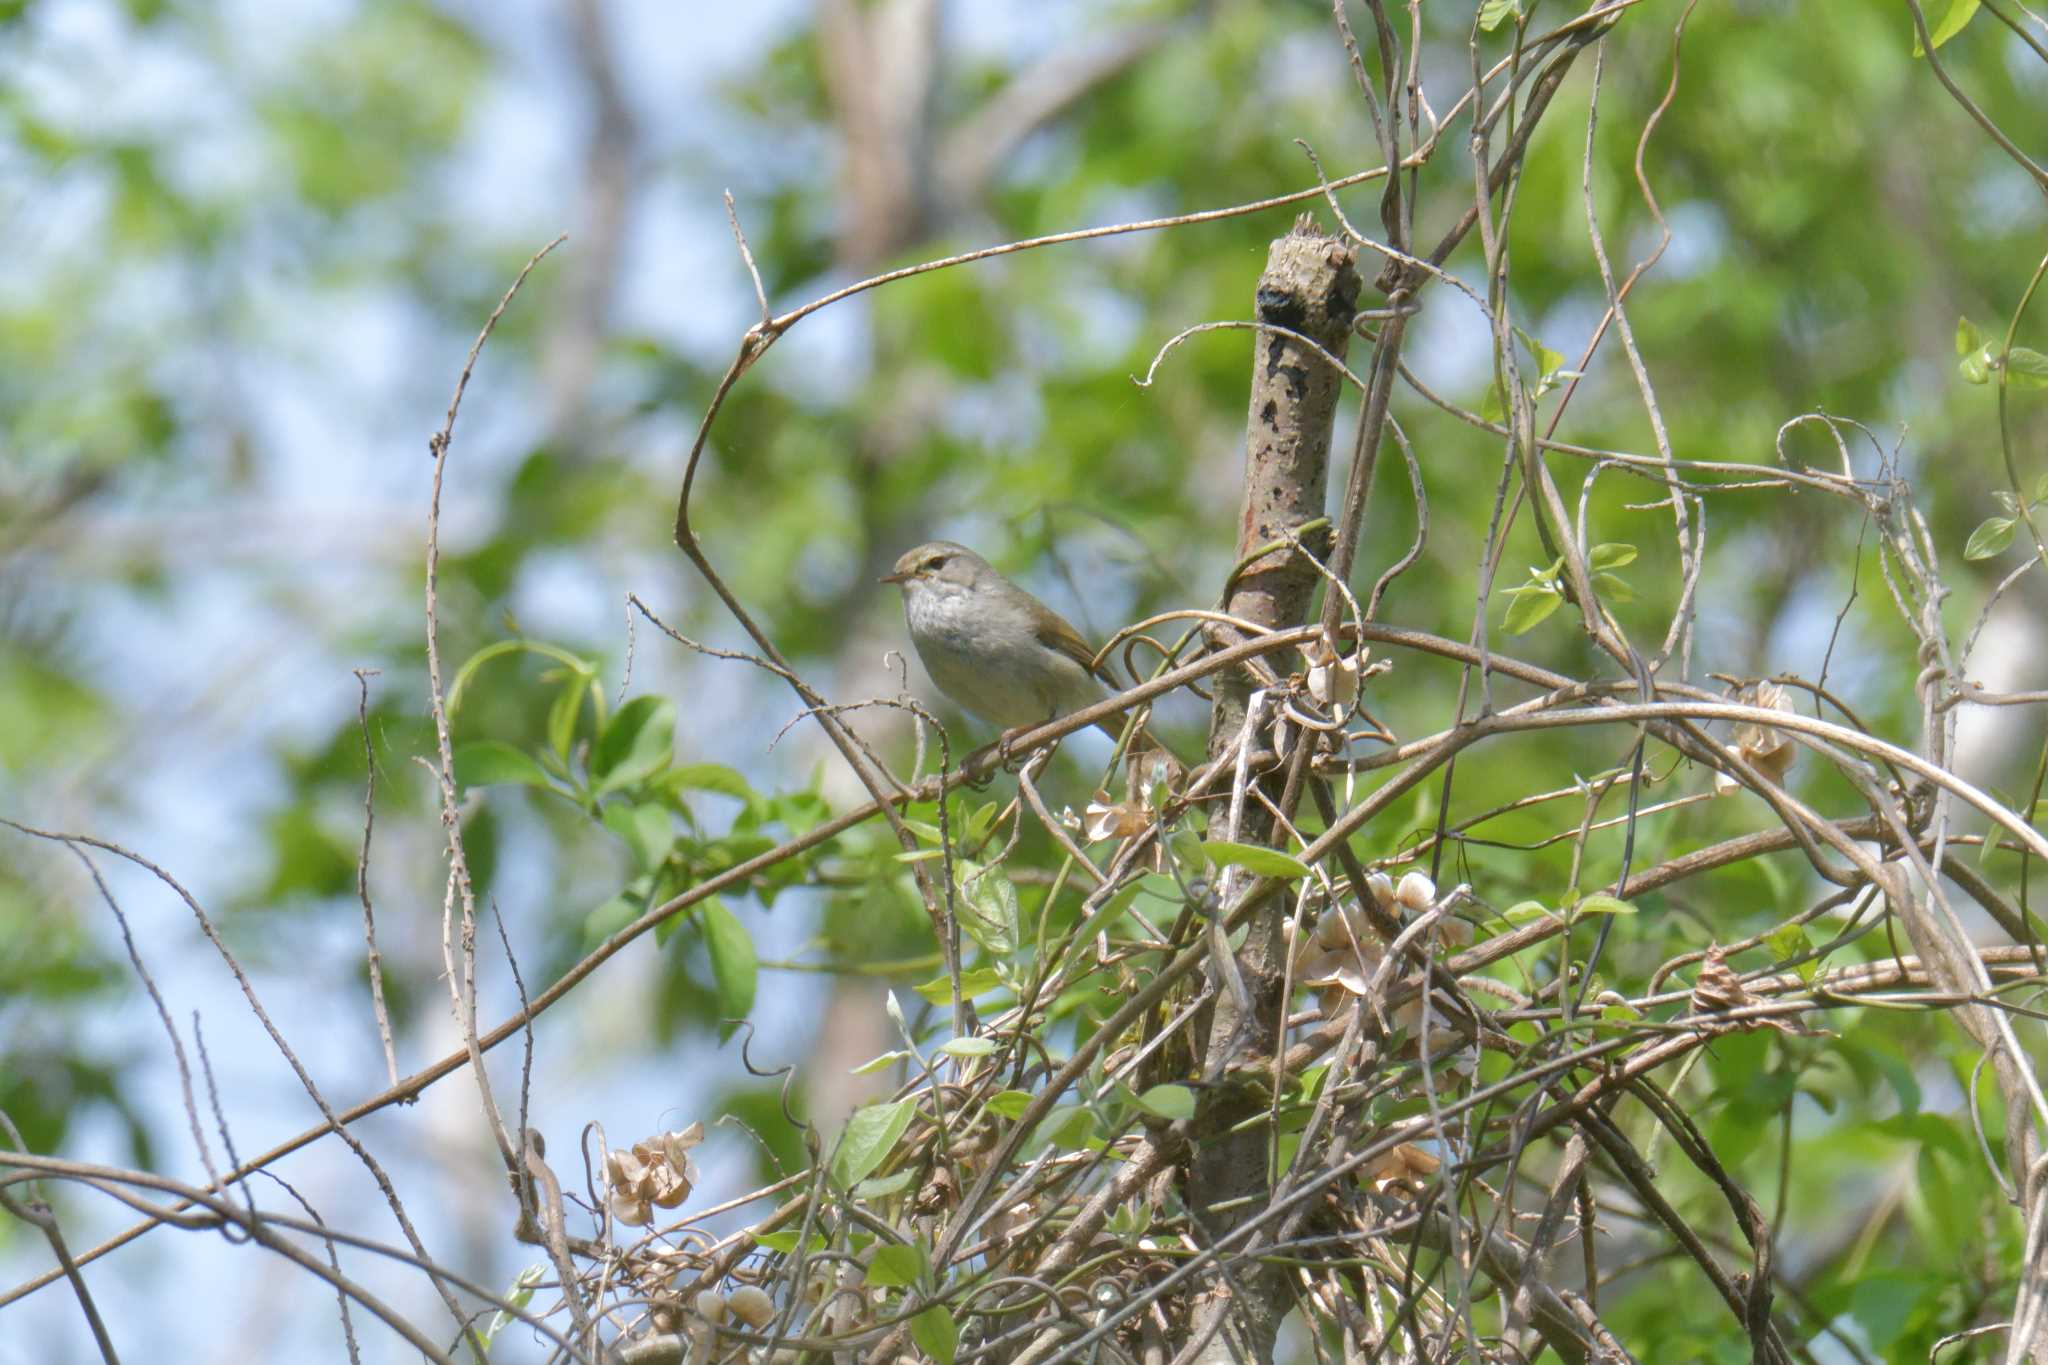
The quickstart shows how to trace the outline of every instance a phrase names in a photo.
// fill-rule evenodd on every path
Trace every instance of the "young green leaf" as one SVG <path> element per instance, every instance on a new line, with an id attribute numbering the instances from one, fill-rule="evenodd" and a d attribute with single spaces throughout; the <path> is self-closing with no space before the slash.
<path id="1" fill-rule="evenodd" d="M 963 999 L 972 999 L 998 989 L 1002 984 L 1000 976 L 992 967 L 979 967 L 961 971 L 961 994 Z M 950 979 L 944 975 L 914 987 L 916 993 L 934 1005 L 949 1005 L 952 998 Z"/>
<path id="2" fill-rule="evenodd" d="M 1018 1090 L 1004 1090 L 991 1097 L 985 1107 L 988 1112 L 1005 1119 L 1017 1119 L 1027 1110 L 1033 1099 L 1029 1092 Z"/>
<path id="3" fill-rule="evenodd" d="M 916 1345 L 940 1365 L 954 1365 L 959 1341 L 958 1327 L 950 1310 L 942 1304 L 933 1304 L 911 1319 L 910 1330 L 912 1339 Z"/>
<path id="4" fill-rule="evenodd" d="M 2035 390 L 2048 388 L 2048 356 L 2031 348 L 2014 347 L 2006 355 L 2005 368 L 2009 387 Z"/>
<path id="5" fill-rule="evenodd" d="M 1209 841 L 1202 845 L 1203 853 L 1211 864 L 1218 867 L 1239 866 L 1259 876 L 1293 880 L 1308 876 L 1311 869 L 1296 858 L 1279 851 L 1261 846 L 1225 841 Z"/>
<path id="6" fill-rule="evenodd" d="M 1805 954 L 1811 945 L 1803 928 L 1796 924 L 1789 923 L 1780 926 L 1765 937 L 1764 945 L 1776 961 L 1784 961 Z"/>
<path id="7" fill-rule="evenodd" d="M 1615 574 L 1602 572 L 1591 575 L 1595 584 L 1609 601 L 1620 604 L 1632 603 L 1636 599 L 1632 587 L 1622 578 Z"/>
<path id="8" fill-rule="evenodd" d="M 1638 556 L 1638 549 L 1633 543 L 1601 543 L 1592 547 L 1588 559 L 1588 566 L 1592 571 L 1613 570 L 1634 563 Z"/>
<path id="9" fill-rule="evenodd" d="M 836 1184 L 843 1189 L 850 1189 L 871 1174 L 888 1156 L 909 1126 L 915 1115 L 915 1102 L 907 1098 L 899 1101 L 870 1104 L 856 1111 L 848 1121 L 832 1157 L 830 1169 Z"/>
<path id="10" fill-rule="evenodd" d="M 751 1010 L 757 987 L 757 958 L 748 930 L 716 896 L 705 901 L 702 910 L 706 944 L 718 993 L 722 1018 L 741 1019 Z"/>
<path id="11" fill-rule="evenodd" d="M 665 805 L 649 802 L 635 805 L 613 803 L 604 807 L 602 823 L 623 841 L 633 853 L 641 871 L 650 871 L 660 866 L 673 846 L 676 836 L 673 815 Z"/>
<path id="12" fill-rule="evenodd" d="M 994 1040 L 982 1037 L 957 1037 L 940 1046 L 939 1051 L 947 1055 L 963 1058 L 972 1058 L 990 1055 L 998 1051 L 1000 1047 Z"/>
<path id="13" fill-rule="evenodd" d="M 919 1173 L 914 1169 L 907 1169 L 885 1177 L 870 1178 L 859 1183 L 854 1190 L 855 1197 L 862 1200 L 876 1200 L 901 1192 L 913 1182 Z"/>
<path id="14" fill-rule="evenodd" d="M 1950 0 L 1949 6 L 1940 20 L 1931 26 L 1929 37 L 1932 47 L 1939 48 L 1963 30 L 1969 23 L 1980 7 L 1981 0 Z M 1917 58 L 1926 56 L 1915 27 L 1913 46 L 1913 55 Z"/>
<path id="15" fill-rule="evenodd" d="M 1509 18 L 1520 19 L 1522 14 L 1520 0 L 1482 0 L 1477 21 L 1481 31 L 1492 32 L 1504 21 Z"/>
<path id="16" fill-rule="evenodd" d="M 1009 958 L 1016 949 L 1019 918 L 1019 902 L 1015 886 L 1000 868 L 987 868 L 962 858 L 957 864 L 961 896 L 957 903 L 961 927 L 995 958 Z"/>
<path id="17" fill-rule="evenodd" d="M 678 766 L 663 776 L 663 786 L 674 793 L 684 790 L 703 790 L 744 800 L 750 800 L 754 794 L 746 779 L 735 770 L 725 765 L 714 763 L 693 763 Z"/>
<path id="18" fill-rule="evenodd" d="M 1614 915 L 1632 915 L 1637 913 L 1637 907 L 1626 901 L 1607 894 L 1594 894 L 1579 900 L 1572 908 L 1575 915 L 1601 914 Z"/>
<path id="19" fill-rule="evenodd" d="M 672 762 L 676 711 L 673 703 L 662 697 L 640 696 L 623 705 L 604 728 L 591 752 L 590 766 L 599 794 L 649 778 Z"/>
<path id="20" fill-rule="evenodd" d="M 553 790 L 553 785 L 539 763 L 522 751 L 501 741 L 481 740 L 459 746 L 454 753 L 455 778 L 462 786 L 480 786 L 506 784 L 528 785 Z"/>
<path id="21" fill-rule="evenodd" d="M 1505 617 L 1504 628 L 1509 634 L 1522 634 L 1532 629 L 1553 613 L 1562 602 L 1562 595 L 1554 589 L 1546 587 L 1526 586 L 1511 591 L 1509 595 L 1513 598 Z"/>
<path id="22" fill-rule="evenodd" d="M 900 1288 L 916 1284 L 924 1271 L 925 1259 L 920 1249 L 914 1245 L 892 1244 L 877 1249 L 868 1266 L 864 1282 L 869 1286 L 879 1288 Z"/>
<path id="23" fill-rule="evenodd" d="M 1980 523 L 1970 536 L 1964 550 L 1964 559 L 1973 561 L 1991 558 L 2004 551 L 2013 540 L 2017 521 L 2008 517 L 1991 517 Z"/>
<path id="24" fill-rule="evenodd" d="M 1158 1117 L 1173 1120 L 1193 1119 L 1195 1113 L 1195 1097 L 1187 1086 L 1172 1084 L 1155 1085 L 1134 1098 L 1140 1108 Z"/>

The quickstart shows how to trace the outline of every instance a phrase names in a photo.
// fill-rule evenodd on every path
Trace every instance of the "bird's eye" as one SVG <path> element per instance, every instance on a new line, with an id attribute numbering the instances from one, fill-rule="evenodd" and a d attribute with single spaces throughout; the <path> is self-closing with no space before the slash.
<path id="1" fill-rule="evenodd" d="M 923 567 L 924 571 L 937 571 L 946 563 L 950 556 L 943 554 L 935 554 L 925 561 Z"/>

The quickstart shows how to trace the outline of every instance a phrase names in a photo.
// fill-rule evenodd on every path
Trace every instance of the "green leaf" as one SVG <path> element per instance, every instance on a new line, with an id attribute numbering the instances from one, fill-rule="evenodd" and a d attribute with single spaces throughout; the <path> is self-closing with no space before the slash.
<path id="1" fill-rule="evenodd" d="M 1293 880 L 1308 876 L 1311 869 L 1299 860 L 1283 852 L 1261 846 L 1225 841 L 1208 841 L 1202 845 L 1204 855 L 1211 864 L 1217 866 L 1240 866 L 1259 876 Z"/>
<path id="2" fill-rule="evenodd" d="M 1155 1085 L 1135 1098 L 1139 1107 L 1156 1116 L 1171 1120 L 1185 1120 L 1194 1118 L 1196 1106 L 1194 1094 L 1187 1086 L 1174 1084 Z"/>
<path id="3" fill-rule="evenodd" d="M 1022 1115 L 1033 1101 L 1033 1096 L 1028 1092 L 1017 1090 L 1004 1090 L 991 1097 L 985 1107 L 988 1112 L 1000 1117 L 1014 1120 Z"/>
<path id="4" fill-rule="evenodd" d="M 848 1075 L 861 1076 L 873 1074 L 887 1069 L 900 1061 L 915 1055 L 907 1050 L 898 1049 L 886 1052 L 850 1070 Z"/>
<path id="5" fill-rule="evenodd" d="M 1505 420 L 1506 410 L 1505 400 L 1500 384 L 1496 381 L 1490 385 L 1482 400 L 1478 413 L 1482 420 L 1492 423 L 1499 424 Z"/>
<path id="6" fill-rule="evenodd" d="M 1513 599 L 1504 619 L 1504 629 L 1510 634 L 1522 634 L 1532 629 L 1555 611 L 1562 602 L 1562 594 L 1548 587 L 1526 586 L 1509 591 Z"/>
<path id="7" fill-rule="evenodd" d="M 602 814 L 602 823 L 632 850 L 640 870 L 651 871 L 663 863 L 674 844 L 676 836 L 674 817 L 666 806 L 656 803 L 628 804 L 620 802 L 607 805 Z"/>
<path id="8" fill-rule="evenodd" d="M 911 1184 L 919 1173 L 914 1169 L 907 1169 L 889 1176 L 864 1180 L 855 1187 L 854 1193 L 857 1198 L 864 1200 L 880 1199 L 900 1192 Z"/>
<path id="9" fill-rule="evenodd" d="M 1785 961 L 1805 954 L 1811 946 L 1807 935 L 1800 925 L 1788 923 L 1780 926 L 1769 933 L 1764 940 L 1764 945 L 1775 961 Z"/>
<path id="10" fill-rule="evenodd" d="M 550 744 L 556 754 L 566 763 L 569 756 L 578 719 L 581 713 L 583 700 L 588 690 L 589 675 L 576 671 L 557 694 L 550 706 L 547 729 Z"/>
<path id="11" fill-rule="evenodd" d="M 998 1043 L 991 1039 L 982 1037 L 957 1037 L 940 1046 L 939 1051 L 947 1055 L 964 1058 L 972 1058 L 990 1055 L 1000 1050 Z"/>
<path id="12" fill-rule="evenodd" d="M 1604 593 L 1608 600 L 1618 603 L 1629 603 L 1635 601 L 1635 595 L 1631 586 L 1623 579 L 1615 574 L 1602 572 L 1591 575 L 1596 586 Z"/>
<path id="13" fill-rule="evenodd" d="M 1589 568 L 1593 571 L 1614 570 L 1634 563 L 1638 556 L 1638 549 L 1633 543 L 1601 543 L 1592 547 L 1588 560 Z"/>
<path id="14" fill-rule="evenodd" d="M 1039 1131 L 1050 1145 L 1066 1150 L 1076 1150 L 1085 1146 L 1096 1134 L 1096 1117 L 1091 1110 L 1080 1106 L 1063 1106 L 1053 1110 L 1043 1120 Z"/>
<path id="15" fill-rule="evenodd" d="M 754 1003 L 757 981 L 757 959 L 750 935 L 744 926 L 715 895 L 704 903 L 702 910 L 706 944 L 719 997 L 719 1005 L 723 1019 L 745 1018 Z"/>
<path id="16" fill-rule="evenodd" d="M 961 971 L 961 995 L 963 999 L 973 999 L 1000 988 L 1003 983 L 998 973 L 991 967 L 979 967 Z M 941 976 L 915 987 L 915 992 L 934 1005 L 950 1005 L 952 996 L 949 977 Z"/>
<path id="17" fill-rule="evenodd" d="M 2015 519 L 2007 517 L 1991 517 L 1982 522 L 1972 533 L 1964 549 L 1964 559 L 1973 561 L 1991 558 L 2004 551 L 2013 540 L 2016 524 Z"/>
<path id="18" fill-rule="evenodd" d="M 1959 317 L 1955 340 L 1956 354 L 1961 358 L 1984 346 L 1984 340 L 1980 330 L 1966 317 Z"/>
<path id="19" fill-rule="evenodd" d="M 1506 19 L 1513 18 L 1519 21 L 1522 15 L 1520 0 L 1482 0 L 1478 13 L 1478 25 L 1482 31 L 1493 32 Z"/>
<path id="20" fill-rule="evenodd" d="M 1949 7 L 1941 19 L 1930 27 L 1929 36 L 1932 47 L 1938 49 L 1966 27 L 1980 7 L 1980 0 L 1950 0 Z M 1914 33 L 1913 54 L 1916 58 L 1926 56 L 1916 29 Z"/>
<path id="21" fill-rule="evenodd" d="M 793 1254 L 797 1248 L 801 1234 L 799 1229 L 785 1229 L 758 1235 L 755 1239 L 757 1245 L 770 1251 L 785 1255 Z M 827 1243 L 822 1234 L 814 1232 L 809 1240 L 808 1250 L 812 1252 L 823 1250 Z"/>
<path id="22" fill-rule="evenodd" d="M 1171 876 L 1160 873 L 1148 873 L 1139 879 L 1138 886 L 1140 894 L 1178 906 L 1186 899 L 1179 885 Z"/>
<path id="23" fill-rule="evenodd" d="M 1601 914 L 1614 915 L 1632 915 L 1637 913 L 1637 908 L 1629 902 L 1607 894 L 1594 894 L 1580 900 L 1571 908 L 1575 915 Z"/>
<path id="24" fill-rule="evenodd" d="M 2038 503 L 2048 500 L 2048 473 L 2044 473 L 2038 477 L 2034 487 L 2033 502 Z"/>
<path id="25" fill-rule="evenodd" d="M 665 787 L 672 792 L 686 790 L 703 790 L 744 800 L 750 800 L 754 794 L 746 779 L 735 770 L 722 764 L 710 763 L 694 763 L 677 766 L 665 775 L 663 781 Z"/>
<path id="26" fill-rule="evenodd" d="M 959 1341 L 958 1327 L 949 1309 L 942 1304 L 933 1304 L 911 1319 L 910 1330 L 914 1343 L 940 1365 L 954 1365 Z"/>
<path id="27" fill-rule="evenodd" d="M 1514 331 L 1537 362 L 1540 380 L 1547 381 L 1563 366 L 1565 357 L 1560 353 L 1544 345 L 1521 327 L 1515 326 Z M 1539 393 L 1548 384 L 1539 385 Z M 1516 8 L 1515 13 L 1519 15 L 1520 11 Z"/>
<path id="28" fill-rule="evenodd" d="M 673 703 L 662 697 L 640 696 L 621 707 L 604 728 L 591 753 L 590 768 L 600 794 L 643 780 L 664 769 L 672 760 L 676 713 Z"/>
<path id="29" fill-rule="evenodd" d="M 547 1278 L 549 1267 L 544 1264 L 536 1264 L 523 1269 L 503 1298 L 512 1309 L 524 1309 L 533 1297 L 537 1286 Z M 501 1308 L 492 1318 L 482 1334 L 483 1345 L 489 1347 L 497 1336 L 514 1318 L 514 1314 Z"/>
<path id="30" fill-rule="evenodd" d="M 2006 354 L 2005 367 L 2008 383 L 2011 387 L 2034 390 L 2048 388 L 2048 356 L 2031 348 L 2015 347 Z"/>
<path id="31" fill-rule="evenodd" d="M 868 1265 L 865 1280 L 867 1286 L 879 1288 L 901 1288 L 916 1284 L 924 1271 L 925 1259 L 921 1249 L 913 1245 L 891 1244 L 878 1249 Z"/>
<path id="32" fill-rule="evenodd" d="M 1992 345 L 1987 342 L 1961 359 L 1958 365 L 1959 372 L 1966 382 L 1981 386 L 1989 381 L 1994 358 Z"/>
<path id="33" fill-rule="evenodd" d="M 530 756 L 509 744 L 495 740 L 480 740 L 457 747 L 453 755 L 456 781 L 463 786 L 519 784 L 555 790 L 545 770 Z"/>
<path id="34" fill-rule="evenodd" d="M 849 1190 L 873 1172 L 888 1156 L 907 1129 L 915 1114 L 915 1103 L 907 1098 L 899 1101 L 870 1104 L 856 1111 L 848 1121 L 831 1160 L 831 1173 L 839 1187 Z"/>
<path id="35" fill-rule="evenodd" d="M 583 927 L 586 947 L 593 947 L 638 918 L 651 905 L 652 878 L 643 876 L 630 883 L 619 893 L 597 906 L 586 915 Z M 657 944 L 673 933 L 679 917 L 672 916 L 656 927 Z"/>
<path id="36" fill-rule="evenodd" d="M 1006 959 L 1014 953 L 1017 941 L 1019 905 L 1016 889 L 1006 874 L 997 868 L 985 868 L 971 860 L 961 859 L 957 864 L 961 896 L 957 904 L 961 927 L 992 956 Z"/>
<path id="37" fill-rule="evenodd" d="M 1542 918 L 1555 918 L 1543 904 L 1535 900 L 1524 900 L 1508 908 L 1504 913 L 1504 917 L 1511 923 L 1519 924 L 1529 922 Z"/>

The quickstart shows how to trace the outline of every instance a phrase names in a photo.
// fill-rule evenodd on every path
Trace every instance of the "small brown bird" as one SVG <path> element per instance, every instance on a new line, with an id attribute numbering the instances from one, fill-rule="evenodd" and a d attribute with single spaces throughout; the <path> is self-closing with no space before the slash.
<path id="1" fill-rule="evenodd" d="M 918 655 L 939 690 L 966 711 L 1011 733 L 1041 724 L 1102 700 L 1108 676 L 1093 671 L 1094 652 L 1074 627 L 1029 592 L 1009 581 L 973 550 L 949 541 L 932 541 L 907 551 L 880 581 L 901 586 L 909 631 Z M 1116 717 L 1097 724 L 1114 738 L 1122 733 Z"/>

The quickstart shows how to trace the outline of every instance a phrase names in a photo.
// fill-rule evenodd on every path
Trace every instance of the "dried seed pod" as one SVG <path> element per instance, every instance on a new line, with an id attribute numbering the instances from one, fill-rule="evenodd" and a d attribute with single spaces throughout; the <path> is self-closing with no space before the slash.
<path id="1" fill-rule="evenodd" d="M 609 1201 L 613 1216 L 618 1222 L 630 1226 L 644 1226 L 651 1222 L 652 1210 L 648 1202 L 623 1191 L 615 1191 Z"/>
<path id="2" fill-rule="evenodd" d="M 755 1286 L 740 1286 L 733 1289 L 727 1297 L 725 1303 L 730 1314 L 751 1328 L 758 1329 L 766 1326 L 775 1316 L 775 1306 L 770 1294 Z"/>
<path id="3" fill-rule="evenodd" d="M 1436 902 L 1436 887 L 1428 876 L 1418 871 L 1409 871 L 1402 876 L 1393 896 L 1399 905 L 1412 913 L 1421 913 Z"/>

